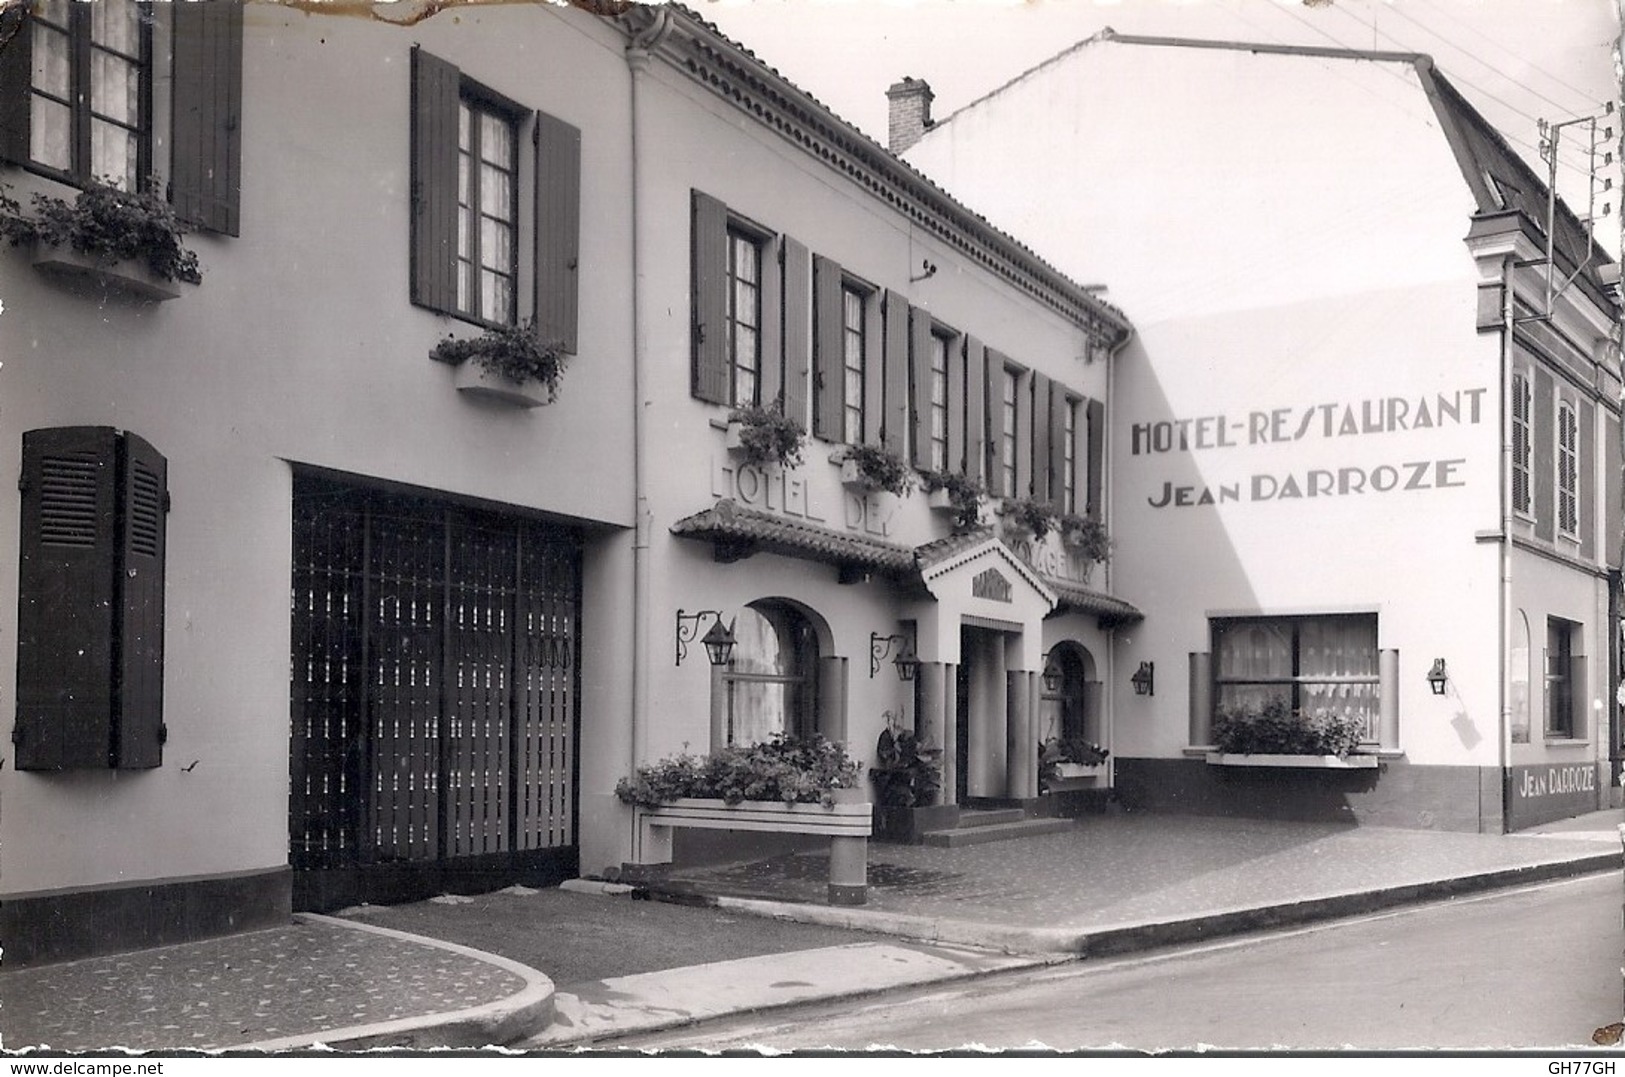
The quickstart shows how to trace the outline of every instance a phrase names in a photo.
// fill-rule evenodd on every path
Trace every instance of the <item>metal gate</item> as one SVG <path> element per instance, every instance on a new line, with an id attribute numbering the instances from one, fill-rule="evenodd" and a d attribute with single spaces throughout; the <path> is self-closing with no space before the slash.
<path id="1" fill-rule="evenodd" d="M 299 475 L 295 478 L 292 620 L 290 851 L 296 909 L 326 909 L 354 903 L 411 900 L 446 890 L 475 892 L 516 882 L 551 883 L 576 874 L 577 665 L 580 598 L 580 543 L 574 531 L 534 520 Z"/>

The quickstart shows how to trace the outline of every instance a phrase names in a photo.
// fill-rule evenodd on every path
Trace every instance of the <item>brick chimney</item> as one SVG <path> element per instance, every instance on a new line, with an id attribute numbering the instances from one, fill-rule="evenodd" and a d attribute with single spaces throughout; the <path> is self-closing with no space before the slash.
<path id="1" fill-rule="evenodd" d="M 934 96 L 928 84 L 923 80 L 906 77 L 886 90 L 889 103 L 888 148 L 895 154 L 901 154 L 914 145 L 932 125 L 931 104 Z"/>

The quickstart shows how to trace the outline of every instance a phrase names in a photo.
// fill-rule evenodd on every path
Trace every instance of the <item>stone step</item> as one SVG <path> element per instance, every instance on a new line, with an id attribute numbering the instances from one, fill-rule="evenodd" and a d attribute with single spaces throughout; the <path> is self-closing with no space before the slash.
<path id="1" fill-rule="evenodd" d="M 1035 836 L 1072 829 L 1073 821 L 1068 819 L 1048 818 L 1030 818 L 1015 822 L 999 823 L 952 830 L 930 831 L 922 835 L 924 845 L 939 847 L 956 847 Z"/>
<path id="2" fill-rule="evenodd" d="M 961 809 L 958 824 L 959 828 L 966 828 L 1017 822 L 1027 817 L 1021 808 L 1004 808 L 1002 809 Z"/>

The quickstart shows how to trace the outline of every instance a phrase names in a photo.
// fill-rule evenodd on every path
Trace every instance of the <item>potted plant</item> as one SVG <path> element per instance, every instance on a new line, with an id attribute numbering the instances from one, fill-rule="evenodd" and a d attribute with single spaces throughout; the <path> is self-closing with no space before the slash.
<path id="1" fill-rule="evenodd" d="M 1342 713 L 1321 712 L 1307 715 L 1292 709 L 1285 697 L 1274 696 L 1261 706 L 1220 710 L 1213 725 L 1214 752 L 1208 754 L 1207 762 L 1218 765 L 1322 767 L 1329 768 L 1370 768 L 1379 765 L 1376 756 L 1359 752 L 1365 737 L 1365 723 L 1360 717 Z"/>
<path id="2" fill-rule="evenodd" d="M 876 446 L 861 444 L 849 446 L 843 453 L 841 459 L 843 485 L 862 492 L 885 491 L 903 497 L 912 490 L 914 483 L 913 471 L 908 464 L 895 454 Z"/>
<path id="3" fill-rule="evenodd" d="M 892 711 L 885 714 L 887 725 L 877 740 L 876 765 L 868 772 L 874 787 L 875 834 L 879 838 L 917 844 L 928 830 L 951 828 L 957 824 L 958 806 L 937 804 L 941 788 L 940 749 L 921 745 L 914 732 L 901 726 Z"/>
<path id="4" fill-rule="evenodd" d="M 1003 502 L 1001 512 L 1007 527 L 1012 530 L 1031 537 L 1036 542 L 1041 540 L 1058 524 L 1059 516 L 1053 508 L 1040 502 L 1027 499 L 1011 498 Z"/>
<path id="5" fill-rule="evenodd" d="M 1056 520 L 1056 528 L 1063 544 L 1069 551 L 1091 562 L 1105 562 L 1109 557 L 1110 541 L 1105 527 L 1100 521 L 1075 514 L 1063 514 Z"/>
<path id="6" fill-rule="evenodd" d="M 437 344 L 430 354 L 431 359 L 457 367 L 457 389 L 468 394 L 526 407 L 535 407 L 555 401 L 567 357 L 560 342 L 541 340 L 532 320 L 520 325 L 490 326 L 478 337 L 467 339 L 448 337 Z"/>
<path id="7" fill-rule="evenodd" d="M 198 284 L 202 281 L 197 256 L 180 242 L 187 230 L 150 182 L 139 191 L 126 191 L 104 180 L 80 191 L 72 202 L 36 192 L 32 197 L 32 215 L 25 215 L 17 201 L 0 193 L 0 233 L 15 247 L 31 247 L 36 269 L 68 281 L 93 283 L 104 289 L 144 300 L 160 301 L 178 296 L 177 283 Z"/>
<path id="8" fill-rule="evenodd" d="M 1039 778 L 1041 791 L 1050 791 L 1058 782 L 1098 776 L 1110 752 L 1102 746 L 1081 737 L 1050 737 L 1039 744 Z"/>
<path id="9" fill-rule="evenodd" d="M 760 467 L 774 464 L 787 468 L 798 467 L 802 462 L 802 450 L 805 434 L 803 427 L 776 407 L 751 406 L 730 412 L 726 433 L 726 448 L 738 453 L 743 463 Z"/>
<path id="10" fill-rule="evenodd" d="M 665 808 L 688 800 L 714 800 L 731 807 L 746 804 L 808 805 L 833 806 L 839 799 L 837 790 L 856 790 L 859 768 L 848 756 L 843 745 L 818 736 L 799 738 L 779 735 L 759 744 L 723 747 L 702 758 L 685 753 L 639 767 L 631 778 L 621 778 L 614 791 L 621 802 L 648 808 Z"/>
<path id="11" fill-rule="evenodd" d="M 953 514 L 953 528 L 957 531 L 969 530 L 982 523 L 986 499 L 986 489 L 976 480 L 967 476 L 951 472 L 927 471 L 920 476 L 928 496 L 928 506 L 933 510 Z"/>

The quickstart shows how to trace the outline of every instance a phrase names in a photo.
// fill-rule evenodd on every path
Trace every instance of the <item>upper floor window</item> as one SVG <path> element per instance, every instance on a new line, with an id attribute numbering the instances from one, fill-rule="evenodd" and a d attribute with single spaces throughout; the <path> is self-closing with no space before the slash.
<path id="1" fill-rule="evenodd" d="M 1557 414 L 1557 466 L 1558 528 L 1563 535 L 1574 536 L 1578 534 L 1578 425 L 1576 412 L 1572 405 L 1565 401 L 1559 404 Z"/>
<path id="2" fill-rule="evenodd" d="M 94 3 L 76 3 L 69 0 L 45 0 L 34 8 L 30 31 L 29 160 L 80 185 L 101 180 L 131 191 L 150 171 L 150 102 L 151 34 L 145 5 L 126 0 L 100 0 Z"/>
<path id="3" fill-rule="evenodd" d="M 1530 475 L 1531 459 L 1531 390 L 1529 378 L 1521 373 L 1514 373 L 1512 387 L 1512 498 L 1514 511 L 1526 515 L 1530 513 L 1532 508 Z"/>
<path id="4" fill-rule="evenodd" d="M 1000 431 L 999 457 L 1001 464 L 1000 489 L 1005 496 L 1018 497 L 1017 486 L 1017 431 L 1020 372 L 1010 368 L 1004 368 L 1001 372 L 1001 397 L 1000 404 L 1002 420 Z"/>
<path id="5" fill-rule="evenodd" d="M 517 275 L 517 178 L 516 121 L 512 115 L 465 92 L 458 109 L 458 183 L 457 312 L 490 323 L 511 324 L 516 321 Z"/>
<path id="6" fill-rule="evenodd" d="M 948 468 L 948 389 L 950 340 L 937 333 L 932 333 L 930 337 L 929 356 L 929 424 L 928 428 L 929 446 L 928 462 L 931 469 L 941 472 Z"/>
<path id="7" fill-rule="evenodd" d="M 740 407 L 758 405 L 761 374 L 761 248 L 757 239 L 736 227 L 728 229 L 727 295 L 728 344 L 732 371 L 733 403 Z"/>
<path id="8" fill-rule="evenodd" d="M 851 444 L 863 443 L 866 412 L 865 388 L 867 343 L 865 310 L 868 296 L 854 285 L 845 284 L 842 288 L 843 434 L 843 440 Z"/>
<path id="9" fill-rule="evenodd" d="M 1076 451 L 1078 400 L 1068 398 L 1061 409 L 1063 429 L 1059 432 L 1063 465 L 1061 497 L 1061 512 L 1069 514 L 1077 513 L 1077 466 L 1077 455 Z"/>

